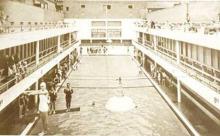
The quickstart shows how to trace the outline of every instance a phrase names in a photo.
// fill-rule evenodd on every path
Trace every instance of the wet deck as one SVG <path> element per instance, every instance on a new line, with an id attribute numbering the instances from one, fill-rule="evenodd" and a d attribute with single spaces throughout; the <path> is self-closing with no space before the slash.
<path id="1" fill-rule="evenodd" d="M 147 78 L 142 73 L 140 76 L 138 68 L 135 63 L 129 56 L 85 56 L 81 58 L 81 63 L 78 70 L 71 73 L 66 81 L 70 83 L 74 88 L 74 92 L 72 100 L 72 108 L 76 107 L 80 107 L 80 111 L 77 111 L 52 115 L 49 118 L 49 129 L 48 134 L 55 135 L 98 135 L 127 135 L 144 136 L 149 135 L 160 136 L 175 136 L 177 135 L 182 136 L 189 135 L 187 131 L 155 89 Z M 122 78 L 122 84 L 125 96 L 130 97 L 135 102 L 136 107 L 130 111 L 122 113 L 114 113 L 105 109 L 105 105 L 109 98 L 119 95 L 118 92 L 118 81 L 116 80 L 120 75 Z M 63 90 L 58 93 L 58 99 L 56 105 L 57 110 L 65 109 L 65 102 Z M 38 122 L 30 134 L 37 134 L 41 132 L 41 121 Z M 96 103 L 93 107 L 92 103 Z"/>

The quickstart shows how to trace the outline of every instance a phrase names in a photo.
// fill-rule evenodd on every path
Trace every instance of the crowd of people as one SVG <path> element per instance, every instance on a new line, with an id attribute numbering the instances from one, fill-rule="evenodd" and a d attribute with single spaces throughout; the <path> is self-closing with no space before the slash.
<path id="1" fill-rule="evenodd" d="M 2 68 L 1 78 L 1 82 L 3 82 L 3 83 L 8 81 L 12 79 L 15 79 L 13 83 L 10 84 L 13 85 L 23 79 L 27 74 L 27 65 L 28 67 L 27 61 L 20 60 L 18 56 L 18 55 L 14 54 L 16 55 L 7 56 L 9 55 L 4 55 L 0 57 L 0 63 L 1 61 L 0 68 L 1 70 Z"/>
<path id="2" fill-rule="evenodd" d="M 66 59 L 60 66 L 59 68 L 55 70 L 54 74 L 54 78 L 45 80 L 42 80 L 42 81 L 40 85 L 40 90 L 33 91 L 26 91 L 21 95 L 20 96 L 18 100 L 19 102 L 19 118 L 22 119 L 22 118 L 29 109 L 28 108 L 29 96 L 32 95 L 38 95 L 39 102 L 38 107 L 39 114 L 42 121 L 42 131 L 39 135 L 43 135 L 47 134 L 48 126 L 48 115 L 56 114 L 56 106 L 57 94 L 61 87 L 61 81 L 63 81 L 67 78 L 67 74 L 71 67 L 73 68 L 74 67 L 70 66 L 74 64 L 68 62 L 72 60 Z M 72 111 L 71 110 L 71 103 L 73 91 L 72 87 L 71 87 L 70 83 L 67 83 L 63 90 L 64 95 L 65 93 L 66 105 L 66 112 Z"/>
<path id="3" fill-rule="evenodd" d="M 27 104 L 28 100 L 26 96 L 33 95 L 38 95 L 39 97 L 39 102 L 38 109 L 40 117 L 42 121 L 42 132 L 39 134 L 43 135 L 47 134 L 48 128 L 48 115 L 52 114 L 56 114 L 56 108 L 55 108 L 57 96 L 57 91 L 53 86 L 51 83 L 41 82 L 40 86 L 40 90 L 35 91 L 27 92 L 26 93 L 21 95 L 19 99 L 19 116 L 21 119 L 24 115 L 22 114 L 26 113 L 24 111 L 28 110 L 27 108 Z M 65 95 L 66 103 L 66 112 L 69 112 L 71 108 L 71 100 L 73 92 L 73 90 L 69 82 L 68 84 L 64 87 L 63 91 Z"/>
<path id="4" fill-rule="evenodd" d="M 76 70 L 75 65 L 79 65 L 76 63 L 79 63 L 78 54 L 74 54 L 74 53 L 70 55 L 70 57 L 65 58 L 58 67 L 46 75 L 42 80 L 46 85 L 46 90 L 48 90 L 49 100 L 49 114 L 55 114 L 56 112 L 55 104 L 57 97 L 57 92 L 60 88 L 61 86 L 61 82 L 65 80 L 67 78 L 67 74 L 70 69 Z M 30 89 L 29 89 L 19 96 L 18 100 L 19 114 L 19 118 L 21 119 L 26 115 L 27 111 L 29 111 L 28 105 L 30 105 L 29 101 L 29 97 Z M 7 63 L 2 65 L 5 65 L 6 70 L 8 70 L 7 67 L 15 69 L 19 69 L 20 73 L 24 68 L 24 71 L 26 71 L 27 70 L 26 63 L 22 62 L 23 61 L 20 62 L 17 56 L 13 56 L 9 58 L 6 54 L 7 61 L 3 61 L 3 62 Z M 71 93 L 72 91 L 70 88 L 70 84 L 68 84 L 64 92 L 67 94 L 67 109 L 70 109 L 70 93 L 67 92 L 69 92 L 68 89 L 69 89 Z M 25 74 L 21 74 L 22 77 L 25 77 Z M 14 75 L 18 75 L 17 73 Z M 22 72 L 22 73 L 26 73 L 24 72 Z M 6 74 L 7 76 L 9 75 L 7 74 Z"/>
<path id="5" fill-rule="evenodd" d="M 28 73 L 28 65 L 27 61 L 23 60 L 20 60 L 20 59 L 17 54 L 9 56 L 10 55 L 6 55 L 0 54 L 0 76 L 0 83 L 4 84 L 8 82 L 10 87 L 14 85 L 26 77 Z M 64 63 L 62 63 L 58 69 L 57 69 L 54 77 L 54 81 L 56 84 L 60 83 L 61 80 L 67 77 L 67 73 L 69 70 L 69 66 L 70 64 L 74 71 L 75 70 L 77 69 L 77 65 L 74 65 L 75 62 L 79 63 L 79 58 L 74 56 L 78 56 L 78 54 L 74 54 L 70 59 L 66 59 Z M 4 89 L 0 91 L 4 92 Z"/>
<path id="6" fill-rule="evenodd" d="M 172 77 L 173 76 L 167 75 L 166 71 L 162 70 L 162 68 L 158 66 L 156 66 L 152 64 L 150 66 L 151 76 L 157 81 L 159 85 L 165 86 L 169 88 L 175 87 L 174 86 L 174 81 Z"/>
<path id="7" fill-rule="evenodd" d="M 153 21 L 145 21 L 141 22 L 136 22 L 136 25 L 139 27 L 143 27 L 149 29 L 160 29 L 177 30 L 187 32 L 199 33 L 206 34 L 210 34 L 219 33 L 220 31 L 220 22 L 217 22 L 213 21 L 209 23 L 194 23 L 190 22 L 176 23 L 172 23 L 168 21 L 163 23 L 161 23 Z"/>
<path id="8" fill-rule="evenodd" d="M 87 47 L 87 54 L 90 55 L 102 54 L 102 55 L 107 53 L 108 49 L 104 46 L 103 45 L 100 47 Z"/>

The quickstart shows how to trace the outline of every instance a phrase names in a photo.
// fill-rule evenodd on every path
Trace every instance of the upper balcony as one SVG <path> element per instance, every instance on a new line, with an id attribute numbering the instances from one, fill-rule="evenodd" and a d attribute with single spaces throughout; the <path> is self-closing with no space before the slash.
<path id="1" fill-rule="evenodd" d="M 37 41 L 48 38 L 61 35 L 64 34 L 78 31 L 75 26 L 69 24 L 65 24 L 61 22 L 60 23 L 44 22 L 45 23 L 41 22 L 21 22 L 19 23 L 11 23 L 9 26 L 5 27 L 6 26 L 0 28 L 4 31 L 1 31 L 0 38 L 1 45 L 0 50 L 7 48 L 10 48 L 15 46 L 24 44 L 29 43 L 35 41 Z"/>
<path id="2" fill-rule="evenodd" d="M 41 51 L 40 52 L 22 60 L 19 62 L 27 62 L 24 67 L 26 68 L 25 73 L 23 74 L 19 72 L 17 76 L 17 73 L 12 75 L 6 79 L 6 81 L 0 83 L 0 112 L 5 107 L 18 96 L 31 85 L 37 81 L 39 79 L 53 67 L 69 54 L 81 43 L 75 39 L 71 39 L 73 38 L 67 40 L 60 43 L 60 50 L 59 47 L 58 49 L 56 44 Z M 7 97 L 10 96 L 10 98 Z"/>
<path id="3" fill-rule="evenodd" d="M 23 32 L 27 32 L 43 30 L 53 29 L 62 28 L 68 28 L 72 26 L 70 24 L 66 24 L 63 22 L 10 22 L 6 20 L 8 19 L 6 19 L 3 24 L 0 25 L 0 36 L 6 34 L 19 33 Z"/>
<path id="4" fill-rule="evenodd" d="M 173 25 L 166 25 L 154 24 L 153 26 L 145 25 L 147 24 L 140 25 L 142 24 L 137 24 L 137 26 L 136 31 L 137 31 L 166 38 L 189 43 L 205 47 L 213 49 L 220 50 L 220 24 L 199 26 L 200 25 L 198 24 L 193 24 L 196 26 L 190 26 L 178 24 L 171 26 Z M 199 27 L 195 27 L 198 25 Z"/>

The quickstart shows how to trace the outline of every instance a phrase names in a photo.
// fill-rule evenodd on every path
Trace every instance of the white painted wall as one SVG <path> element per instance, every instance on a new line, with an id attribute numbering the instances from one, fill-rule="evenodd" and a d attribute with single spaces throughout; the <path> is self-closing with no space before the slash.
<path id="1" fill-rule="evenodd" d="M 69 7 L 69 11 L 65 11 L 65 17 L 70 18 L 93 18 L 100 19 L 106 17 L 106 12 L 104 5 L 111 5 L 111 9 L 108 10 L 108 18 L 114 19 L 115 18 L 141 18 L 146 16 L 147 7 L 148 8 L 155 8 L 168 7 L 172 6 L 174 2 L 165 2 L 157 1 L 159 2 L 139 1 L 133 1 L 125 0 L 127 1 L 121 0 L 115 1 L 109 0 L 111 1 L 104 0 L 100 0 L 96 1 L 92 0 L 65 0 L 64 3 L 64 9 L 66 9 L 66 7 Z M 128 5 L 132 5 L 133 7 L 132 9 L 128 8 Z M 85 8 L 81 8 L 81 5 L 85 5 Z"/>
<path id="2" fill-rule="evenodd" d="M 65 22 L 67 22 L 75 24 L 76 28 L 80 29 L 78 34 L 79 39 L 91 39 L 91 21 L 104 20 L 106 19 L 74 19 L 68 18 L 70 19 L 65 19 L 64 23 Z M 122 28 L 122 35 L 121 39 L 135 39 L 136 35 L 135 27 L 134 22 L 135 22 L 139 19 L 108 19 L 108 21 L 115 21 L 113 20 L 121 21 L 122 23 L 121 30 Z"/>

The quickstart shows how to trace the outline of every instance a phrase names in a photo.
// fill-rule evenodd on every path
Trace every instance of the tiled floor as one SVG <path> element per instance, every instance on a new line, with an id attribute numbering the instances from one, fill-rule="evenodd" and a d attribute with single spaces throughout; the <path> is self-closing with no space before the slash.
<path id="1" fill-rule="evenodd" d="M 66 81 L 70 83 L 74 88 L 74 92 L 72 100 L 72 108 L 80 107 L 80 111 L 77 111 L 52 115 L 49 118 L 49 134 L 56 135 L 96 135 L 105 136 L 110 135 L 114 136 L 119 135 L 123 136 L 127 135 L 136 136 L 182 136 L 189 135 L 187 131 L 168 106 L 160 96 L 150 82 L 144 75 L 140 75 L 138 68 L 131 58 L 127 56 L 85 56 L 81 58 L 81 63 L 78 70 L 72 72 Z M 135 103 L 136 107 L 130 111 L 122 113 L 114 113 L 105 109 L 105 104 L 111 97 L 119 95 L 118 88 L 119 87 L 117 79 L 120 75 L 122 78 L 122 83 L 124 94 L 132 99 Z M 57 110 L 65 109 L 65 97 L 62 89 L 59 91 L 56 107 L 57 105 Z M 38 134 L 41 130 L 41 121 L 39 121 L 33 129 L 31 134 Z"/>

